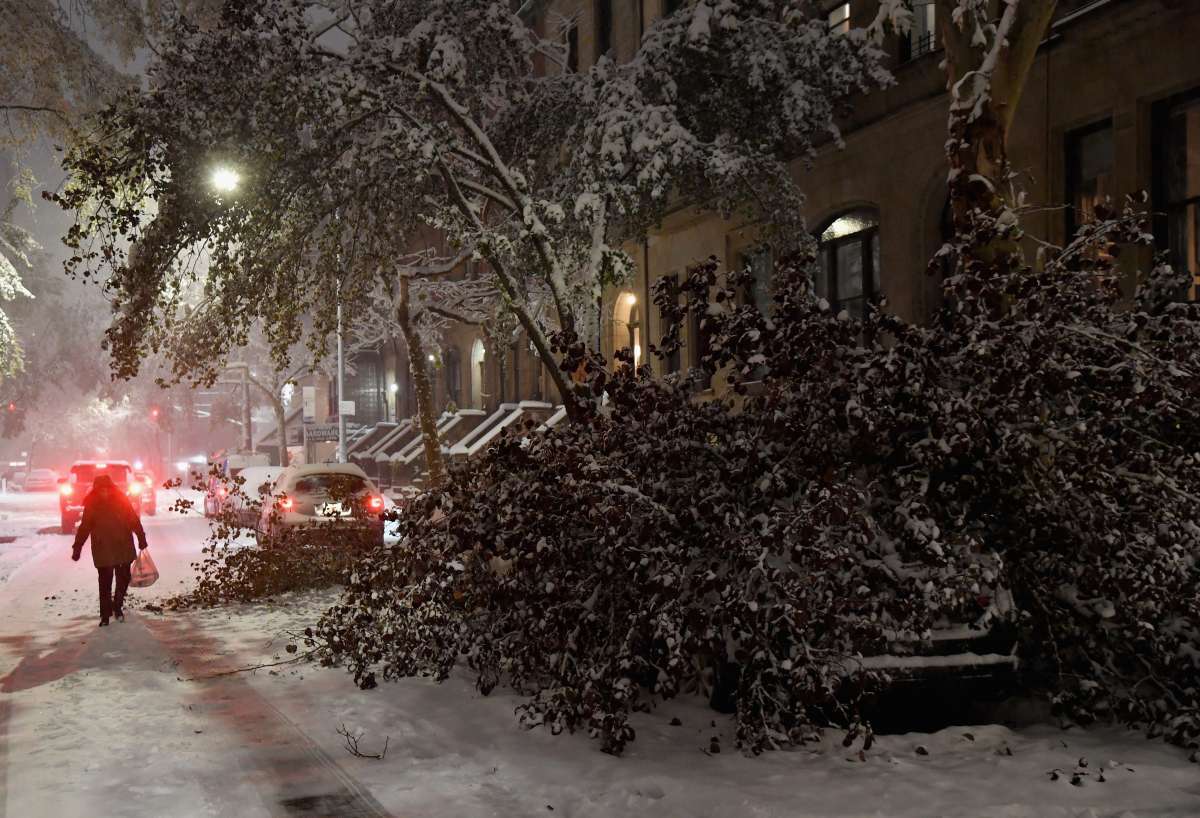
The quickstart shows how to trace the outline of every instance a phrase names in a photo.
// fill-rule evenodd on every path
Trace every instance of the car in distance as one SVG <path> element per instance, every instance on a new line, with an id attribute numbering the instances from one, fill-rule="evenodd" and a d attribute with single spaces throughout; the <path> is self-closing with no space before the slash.
<path id="1" fill-rule="evenodd" d="M 130 484 L 130 494 L 131 500 L 137 499 L 140 503 L 142 513 L 151 516 L 155 516 L 157 512 L 157 488 L 152 475 L 144 470 L 138 470 L 134 472 L 134 482 Z"/>
<path id="2" fill-rule="evenodd" d="M 208 471 L 204 476 L 205 495 L 204 500 L 204 517 L 215 518 L 224 512 L 229 502 L 230 489 L 228 482 L 239 475 L 244 469 L 257 466 L 268 466 L 270 462 L 267 455 L 255 453 L 233 453 L 209 461 Z"/>
<path id="3" fill-rule="evenodd" d="M 33 469 L 28 474 L 25 479 L 23 486 L 23 490 L 27 492 L 51 492 L 56 490 L 59 476 L 56 472 L 50 469 Z"/>
<path id="4" fill-rule="evenodd" d="M 284 540 L 288 534 L 298 532 L 333 533 L 337 542 L 360 542 L 378 544 L 383 543 L 383 515 L 385 504 L 383 495 L 358 465 L 325 463 L 288 466 L 277 478 L 269 502 L 264 502 L 257 530 L 258 542 L 270 546 Z"/>
<path id="5" fill-rule="evenodd" d="M 130 496 L 134 509 L 140 513 L 141 509 L 140 497 L 142 485 L 134 480 L 132 467 L 125 461 L 78 461 L 71 466 L 68 475 L 59 482 L 59 499 L 62 533 L 74 533 L 77 524 L 82 515 L 84 500 L 89 492 L 96 477 L 105 473 L 111 478 L 118 489 Z"/>
<path id="6" fill-rule="evenodd" d="M 227 510 L 233 513 L 236 523 L 245 528 L 257 528 L 260 518 L 261 505 L 269 505 L 275 483 L 284 469 L 278 466 L 250 466 L 241 470 L 237 477 L 241 480 L 240 491 L 228 498 Z"/>

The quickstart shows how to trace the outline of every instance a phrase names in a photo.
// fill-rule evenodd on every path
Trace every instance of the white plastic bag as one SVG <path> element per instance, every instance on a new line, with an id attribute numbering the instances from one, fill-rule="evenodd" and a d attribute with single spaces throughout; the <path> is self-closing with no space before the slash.
<path id="1" fill-rule="evenodd" d="M 148 550 L 141 550 L 132 566 L 130 586 L 137 588 L 145 588 L 153 585 L 159 577 L 159 573 L 153 560 Z"/>

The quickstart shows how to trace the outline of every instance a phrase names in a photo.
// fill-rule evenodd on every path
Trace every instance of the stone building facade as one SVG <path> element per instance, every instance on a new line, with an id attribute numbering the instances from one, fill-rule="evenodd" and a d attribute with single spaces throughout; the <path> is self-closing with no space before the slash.
<path id="1" fill-rule="evenodd" d="M 1200 41 L 1200 3 L 1189 0 L 1060 0 L 1054 23 L 1037 56 L 1010 135 L 1010 157 L 1035 211 L 1025 216 L 1026 229 L 1037 239 L 1058 244 L 1098 200 L 1146 191 L 1151 194 L 1159 250 L 1170 252 L 1175 263 L 1200 277 L 1200 67 L 1194 45 Z M 895 85 L 853 99 L 853 112 L 841 125 L 844 145 L 825 144 L 811 163 L 797 162 L 792 170 L 806 197 L 806 224 L 821 239 L 826 278 L 817 284 L 831 300 L 855 311 L 870 296 L 884 294 L 891 310 L 908 319 L 922 321 L 937 307 L 941 285 L 925 269 L 945 237 L 948 221 L 944 148 L 948 101 L 932 1 L 917 0 L 914 32 L 888 42 Z M 661 318 L 650 304 L 650 283 L 714 255 L 725 264 L 753 264 L 757 274 L 756 299 L 769 291 L 770 258 L 757 253 L 753 228 L 688 208 L 674 213 L 644 242 L 626 247 L 638 268 L 629 285 L 605 294 L 601 342 L 606 355 L 623 346 L 643 350 L 662 333 Z M 493 345 L 476 326 L 450 331 L 434 362 L 436 406 L 489 409 L 504 401 L 534 399 L 558 402 L 553 386 L 523 335 Z M 581 72 L 605 53 L 620 61 L 633 58 L 642 34 L 657 18 L 684 5 L 684 0 L 547 0 L 531 22 L 544 37 L 562 38 Z M 384 410 L 391 418 L 410 416 L 416 409 L 400 344 L 379 350 Z M 875 16 L 876 0 L 826 3 L 831 30 L 864 25 Z M 682 361 L 648 361 L 657 375 L 689 364 L 700 343 L 694 327 L 686 333 Z"/>

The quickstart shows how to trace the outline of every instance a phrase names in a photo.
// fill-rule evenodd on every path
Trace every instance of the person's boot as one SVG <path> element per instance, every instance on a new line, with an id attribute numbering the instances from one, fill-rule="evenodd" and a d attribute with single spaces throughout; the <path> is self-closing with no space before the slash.
<path id="1" fill-rule="evenodd" d="M 117 621 L 122 623 L 125 621 L 125 617 L 123 609 L 119 608 L 114 611 L 114 616 Z"/>
<path id="2" fill-rule="evenodd" d="M 99 623 L 99 627 L 104 627 L 109 625 L 109 619 L 107 618 L 102 618 Z"/>

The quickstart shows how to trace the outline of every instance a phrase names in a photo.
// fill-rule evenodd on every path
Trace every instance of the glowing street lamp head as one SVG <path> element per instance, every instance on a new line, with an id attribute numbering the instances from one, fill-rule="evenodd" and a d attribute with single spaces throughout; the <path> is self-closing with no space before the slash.
<path id="1" fill-rule="evenodd" d="M 227 166 L 219 166 L 213 170 L 210 179 L 210 183 L 215 190 L 220 193 L 230 193 L 236 190 L 240 181 L 240 174 L 232 168 Z"/>

